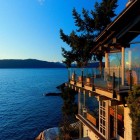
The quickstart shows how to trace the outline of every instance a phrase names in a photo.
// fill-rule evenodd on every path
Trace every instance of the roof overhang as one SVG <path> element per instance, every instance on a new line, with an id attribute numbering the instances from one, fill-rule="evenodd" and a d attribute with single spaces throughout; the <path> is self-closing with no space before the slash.
<path id="1" fill-rule="evenodd" d="M 121 49 L 122 45 L 124 47 L 129 47 L 129 43 L 136 37 L 140 34 L 140 0 L 134 0 L 118 15 L 116 19 L 107 26 L 104 31 L 102 31 L 100 35 L 96 38 L 95 42 L 96 44 L 93 49 L 92 52 L 92 53 L 98 51 L 100 47 L 105 50 L 110 50 L 112 46 L 116 49 L 113 50 L 117 50 Z M 115 38 L 115 43 L 114 41 Z"/>

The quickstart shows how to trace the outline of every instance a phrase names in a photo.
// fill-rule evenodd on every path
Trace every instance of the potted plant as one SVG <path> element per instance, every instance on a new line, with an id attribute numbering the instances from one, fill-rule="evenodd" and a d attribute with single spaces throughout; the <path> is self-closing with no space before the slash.
<path id="1" fill-rule="evenodd" d="M 89 73 L 86 78 L 86 84 L 89 85 L 93 84 L 93 78 Z"/>

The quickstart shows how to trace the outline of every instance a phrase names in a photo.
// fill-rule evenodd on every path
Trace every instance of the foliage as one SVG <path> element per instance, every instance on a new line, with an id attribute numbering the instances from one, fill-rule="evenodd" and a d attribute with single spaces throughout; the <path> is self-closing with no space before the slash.
<path id="1" fill-rule="evenodd" d="M 91 11 L 91 13 L 93 17 L 95 20 L 95 26 L 96 30 L 100 32 L 103 31 L 106 26 L 107 28 L 107 26 L 111 21 L 111 19 L 115 16 L 117 15 L 114 13 L 115 8 L 116 10 L 117 4 L 117 0 L 101 0 L 103 1 L 99 4 L 97 1 L 95 4 L 95 11 Z"/>
<path id="2" fill-rule="evenodd" d="M 66 64 L 67 68 L 71 67 L 71 64 L 74 60 L 74 54 L 70 51 L 66 51 L 63 47 L 62 50 L 62 56 L 66 59 L 62 62 Z"/>
<path id="3" fill-rule="evenodd" d="M 95 52 L 92 54 L 90 53 L 95 44 L 94 40 L 95 40 L 98 35 L 104 30 L 106 26 L 110 23 L 112 18 L 116 15 L 114 11 L 117 6 L 117 0 L 102 0 L 102 2 L 100 3 L 96 2 L 94 6 L 94 12 L 92 9 L 91 11 L 85 10 L 83 7 L 82 14 L 79 14 L 74 8 L 72 12 L 75 23 L 75 26 L 77 26 L 77 30 L 76 31 L 72 31 L 69 35 L 64 34 L 63 30 L 61 28 L 60 33 L 60 37 L 64 42 L 70 46 L 71 50 L 70 51 L 64 50 L 66 49 L 62 47 L 62 54 L 65 59 L 63 62 L 69 67 L 72 62 L 76 61 L 78 66 L 81 67 L 85 66 L 90 59 L 91 61 L 91 59 L 94 54 L 94 59 L 100 61 L 100 65 L 102 68 L 102 63 L 103 55 L 104 55 L 102 51 Z"/>
<path id="4" fill-rule="evenodd" d="M 134 134 L 139 138 L 140 138 L 140 86 L 135 86 L 132 91 L 129 92 L 129 95 L 126 99 L 128 106 L 130 110 L 130 116 L 132 120 L 132 126 Z"/>
<path id="5" fill-rule="evenodd" d="M 64 103 L 62 107 L 62 113 L 63 113 L 61 125 L 62 128 L 60 133 L 61 133 L 62 136 L 60 137 L 64 137 L 62 139 L 70 140 L 73 136 L 78 135 L 78 130 L 76 129 L 72 126 L 71 127 L 71 123 L 73 123 L 77 121 L 75 117 L 75 116 L 78 112 L 78 106 L 76 102 L 75 101 L 75 96 L 77 93 L 76 91 L 71 89 L 72 88 L 66 87 L 61 89 L 62 91 L 61 97 L 62 97 Z"/>
<path id="6" fill-rule="evenodd" d="M 62 108 L 63 115 L 67 116 L 71 116 L 75 117 L 75 114 L 79 113 L 78 112 L 77 102 L 76 104 L 75 100 L 75 95 L 78 93 L 76 91 L 69 88 L 70 87 L 65 87 L 62 91 L 62 92 L 61 96 L 64 102 L 64 104 Z"/>
<path id="7" fill-rule="evenodd" d="M 78 125 L 79 127 L 78 123 L 72 124 L 70 123 L 67 117 L 68 116 L 63 116 L 63 120 L 61 130 L 60 128 L 60 132 L 59 139 L 66 140 L 72 140 L 74 138 L 78 138 L 79 136 L 79 131 L 78 127 L 79 129 Z"/>
<path id="8" fill-rule="evenodd" d="M 88 41 L 84 35 L 79 36 L 75 33 L 77 32 L 72 31 L 72 32 L 69 36 L 64 34 L 62 29 L 61 31 L 60 29 L 60 35 L 61 39 L 65 42 L 71 47 L 71 51 L 66 51 L 65 48 L 62 47 L 62 54 L 65 59 L 64 63 L 69 67 L 72 62 L 76 61 L 79 67 L 81 67 L 85 65 L 86 65 L 87 61 L 92 58 L 90 57 L 93 55 L 89 54 L 89 53 L 91 49 L 91 45 L 88 44 L 90 44 L 89 39 Z"/>

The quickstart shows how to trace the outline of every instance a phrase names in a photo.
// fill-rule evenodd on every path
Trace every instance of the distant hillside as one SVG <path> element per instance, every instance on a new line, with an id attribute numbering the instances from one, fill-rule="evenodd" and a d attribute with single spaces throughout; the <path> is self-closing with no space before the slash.
<path id="1" fill-rule="evenodd" d="M 99 62 L 94 62 L 92 63 L 88 63 L 87 67 L 86 65 L 85 68 L 98 68 L 99 66 Z M 72 67 L 77 67 L 77 65 L 76 64 L 72 64 Z M 105 62 L 102 62 L 103 67 L 105 67 Z"/>
<path id="2" fill-rule="evenodd" d="M 87 67 L 99 68 L 97 67 L 99 67 L 99 62 L 95 62 L 93 63 L 89 63 Z M 102 62 L 102 66 L 105 67 L 105 62 Z"/>
<path id="3" fill-rule="evenodd" d="M 23 60 L 17 59 L 18 60 L 14 59 L 3 59 L 5 60 L 0 60 L 0 68 L 65 68 L 65 67 L 62 63 L 56 62 L 52 62 L 44 61 L 33 59 L 27 59 Z"/>

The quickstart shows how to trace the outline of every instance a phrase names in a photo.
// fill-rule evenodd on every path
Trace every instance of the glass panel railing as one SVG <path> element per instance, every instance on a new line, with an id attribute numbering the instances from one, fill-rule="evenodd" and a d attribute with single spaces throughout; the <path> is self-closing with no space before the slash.
<path id="1" fill-rule="evenodd" d="M 99 70 L 95 68 L 71 68 L 67 69 L 71 72 L 69 72 L 70 78 L 75 74 L 77 76 L 75 77 L 82 76 L 82 74 L 83 72 L 83 76 L 86 77 L 92 77 L 100 74 Z"/>
<path id="2" fill-rule="evenodd" d="M 82 73 L 83 69 L 81 68 L 70 68 L 70 80 L 74 81 L 78 81 L 80 79 L 78 77 L 82 76 Z M 83 73 L 84 73 L 84 72 L 83 71 Z"/>
<path id="3" fill-rule="evenodd" d="M 121 73 L 120 69 L 122 68 L 118 67 L 111 67 L 109 68 L 105 68 L 104 71 L 104 81 L 106 84 L 106 88 L 110 90 L 120 89 L 118 88 L 120 88 L 121 80 Z"/>
<path id="4" fill-rule="evenodd" d="M 96 98 L 94 97 L 89 96 L 89 94 L 79 93 L 80 95 L 79 110 L 79 114 L 81 115 L 87 120 L 91 123 L 98 129 L 99 125 L 99 104 Z"/>
<path id="5" fill-rule="evenodd" d="M 106 68 L 105 67 L 103 76 L 94 78 L 94 85 L 97 86 L 108 89 L 109 90 L 113 90 L 111 91 L 116 90 L 120 91 L 123 90 L 130 90 L 132 89 L 134 85 L 136 85 L 140 83 L 140 68 L 132 68 L 131 70 L 127 69 L 124 69 L 124 79 L 123 77 L 123 73 L 122 73 L 123 71 L 121 67 L 109 67 L 111 68 Z"/>
<path id="6" fill-rule="evenodd" d="M 127 69 L 124 70 L 124 82 L 123 82 L 122 73 L 122 68 L 120 67 L 112 67 L 108 68 L 104 68 L 101 73 L 98 69 L 94 68 L 73 68 L 69 69 L 69 75 L 71 81 L 75 81 L 72 83 L 77 83 L 82 85 L 82 87 L 86 86 L 93 87 L 97 87 L 104 88 L 111 91 L 118 90 L 128 90 L 130 89 L 135 85 L 140 83 L 140 68 L 133 68 L 131 71 Z M 125 83 L 123 84 L 121 83 Z"/>
<path id="7" fill-rule="evenodd" d="M 134 85 L 138 85 L 140 82 L 140 68 L 138 67 L 136 68 L 132 68 L 131 70 L 127 69 L 125 69 L 125 81 L 126 85 L 130 86 L 130 90 Z"/>

